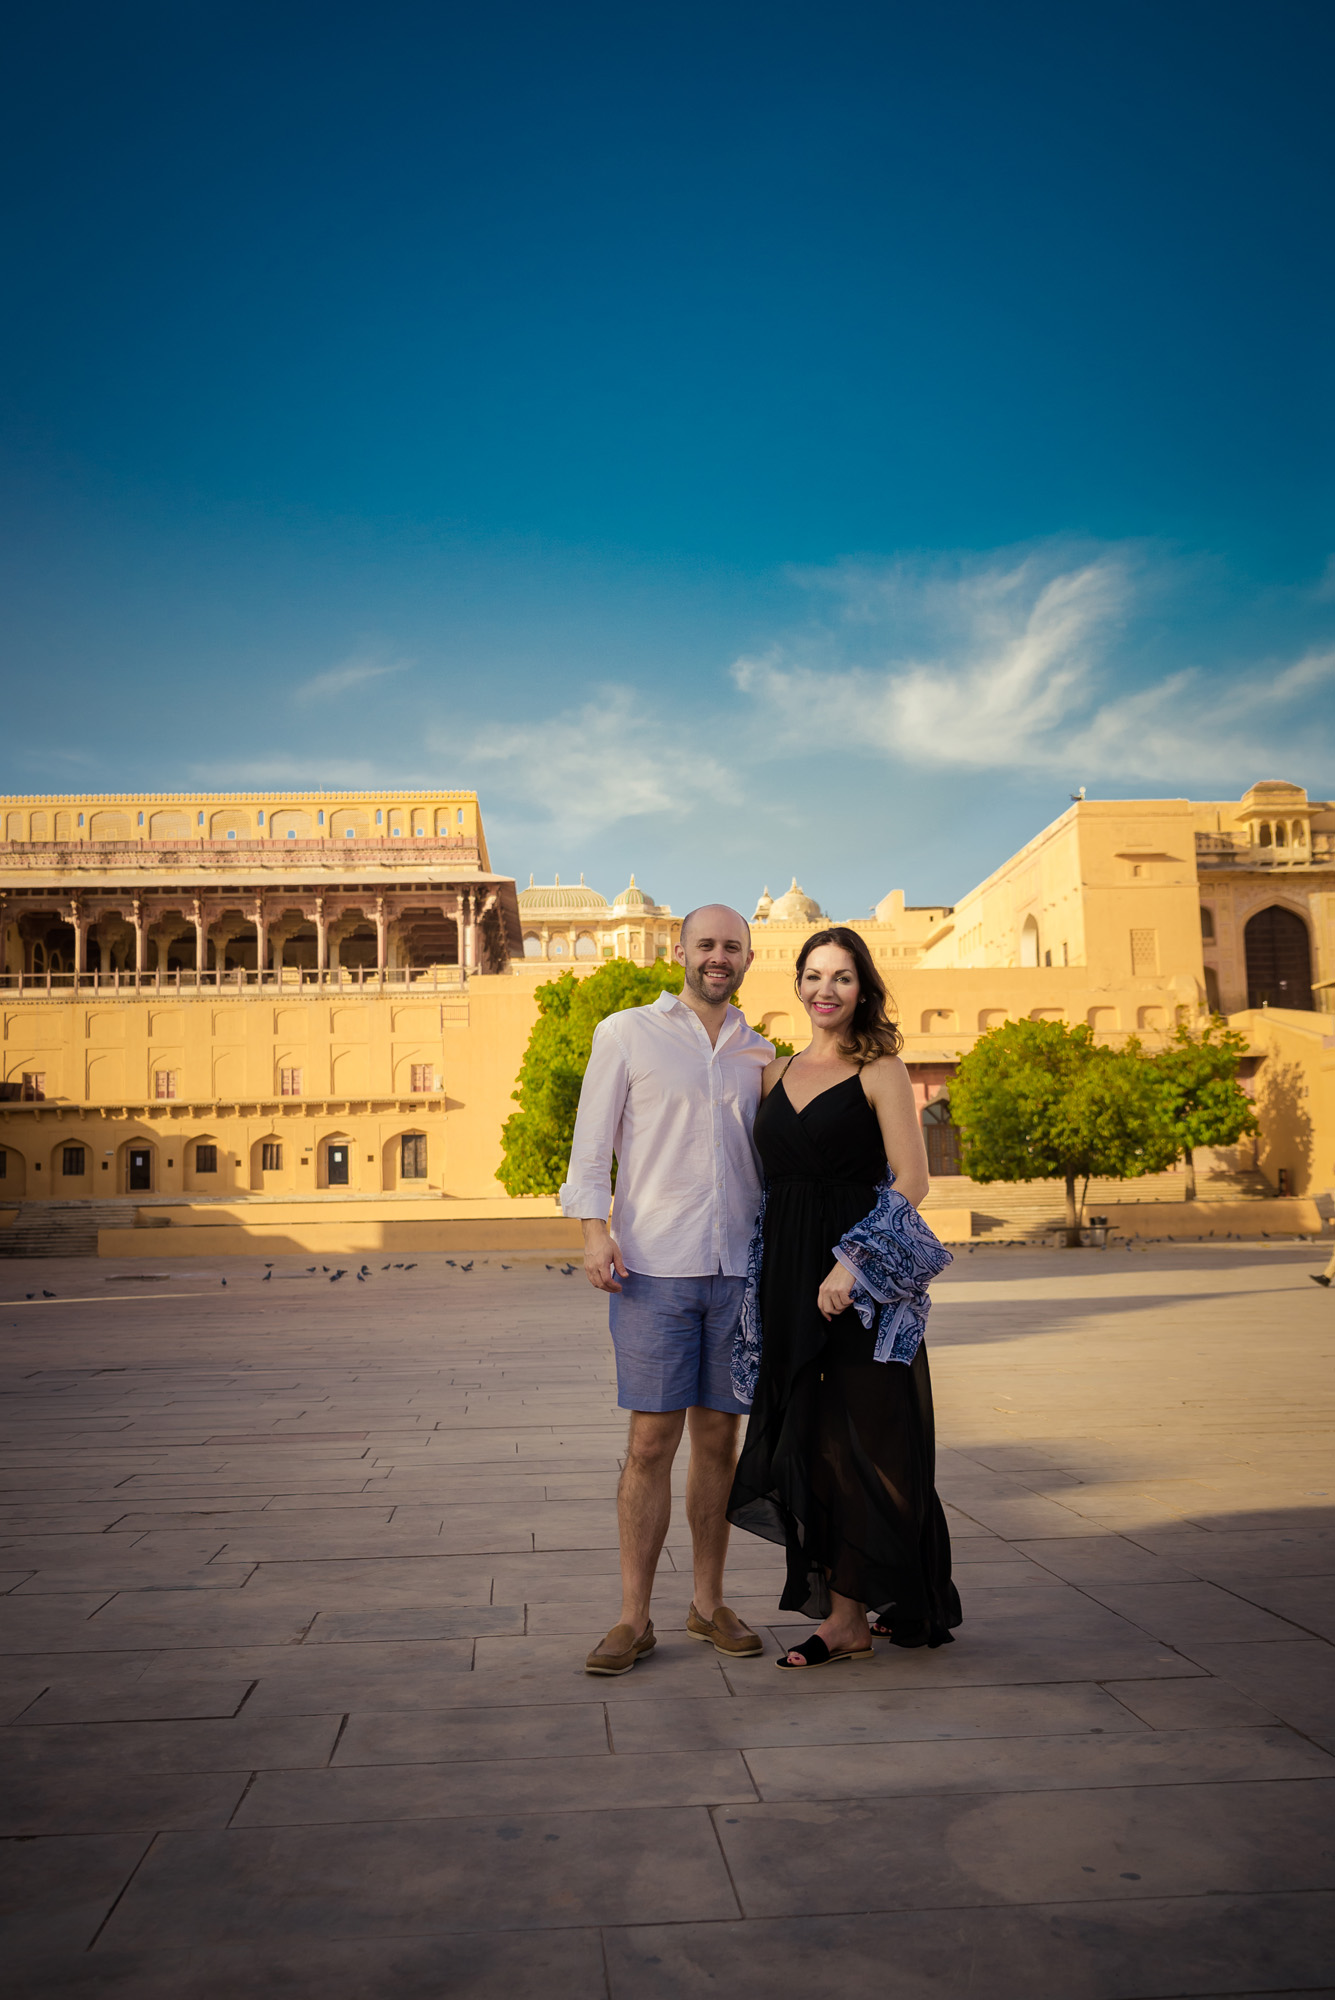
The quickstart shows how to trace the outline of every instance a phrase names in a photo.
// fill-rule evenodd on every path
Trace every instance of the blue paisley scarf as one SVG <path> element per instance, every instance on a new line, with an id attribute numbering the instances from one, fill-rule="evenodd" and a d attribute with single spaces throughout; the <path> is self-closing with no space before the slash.
<path id="1" fill-rule="evenodd" d="M 930 1305 L 927 1286 L 954 1259 L 910 1202 L 895 1190 L 893 1172 L 888 1172 L 878 1188 L 874 1208 L 833 1246 L 832 1255 L 856 1278 L 851 1303 L 866 1329 L 876 1331 L 875 1360 L 911 1364 L 924 1337 Z M 735 1396 L 748 1405 L 753 1401 L 760 1363 L 762 1342 L 759 1303 L 765 1200 L 764 1194 L 749 1248 L 745 1293 L 732 1355 L 731 1374 Z"/>

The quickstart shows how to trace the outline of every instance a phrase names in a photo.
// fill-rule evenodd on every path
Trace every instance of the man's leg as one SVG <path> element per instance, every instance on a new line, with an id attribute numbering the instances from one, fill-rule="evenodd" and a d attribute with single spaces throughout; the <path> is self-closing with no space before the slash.
<path id="1" fill-rule="evenodd" d="M 730 1532 L 726 1511 L 739 1449 L 742 1417 L 710 1408 L 694 1407 L 687 1413 L 691 1448 L 686 1491 L 686 1507 L 693 1548 L 693 1602 L 707 1621 L 724 1601 L 723 1579 Z"/>
<path id="2" fill-rule="evenodd" d="M 629 1626 L 638 1639 L 648 1623 L 651 1594 L 658 1561 L 666 1536 L 671 1514 L 671 1470 L 687 1416 L 684 1410 L 661 1412 L 631 1411 L 626 1460 L 618 1485 L 617 1504 L 623 1596 L 619 1622 Z"/>

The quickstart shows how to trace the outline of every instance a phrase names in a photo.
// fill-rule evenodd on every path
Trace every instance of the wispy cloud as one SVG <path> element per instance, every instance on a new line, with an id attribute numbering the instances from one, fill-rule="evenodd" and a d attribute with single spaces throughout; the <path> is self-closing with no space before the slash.
<path id="1" fill-rule="evenodd" d="M 511 819 L 548 819 L 577 835 L 599 831 L 622 821 L 654 815 L 685 816 L 711 795 L 721 801 L 735 795 L 735 781 L 720 761 L 701 746 L 710 731 L 665 718 L 628 687 L 609 684 L 582 705 L 532 723 L 490 725 L 463 742 L 455 735 L 428 731 L 427 747 L 457 763 L 489 773 L 489 789 L 502 796 Z"/>
<path id="2" fill-rule="evenodd" d="M 309 678 L 293 689 L 291 698 L 294 703 L 305 705 L 334 698 L 366 684 L 410 669 L 414 662 L 407 659 L 386 661 L 373 655 L 353 655 L 346 660 Z"/>
<path id="3" fill-rule="evenodd" d="M 1180 785 L 1245 777 L 1309 741 L 1335 679 L 1335 650 L 1317 646 L 1290 660 L 1267 658 L 1222 670 L 1191 664 L 1127 687 L 1126 634 L 1165 585 L 1143 558 L 1113 551 L 1063 564 L 1051 553 L 916 574 L 905 564 L 810 573 L 800 579 L 825 605 L 808 631 L 733 664 L 733 682 L 755 705 L 773 751 L 843 749 L 925 767 L 1058 771 L 1082 780 L 1128 777 Z"/>

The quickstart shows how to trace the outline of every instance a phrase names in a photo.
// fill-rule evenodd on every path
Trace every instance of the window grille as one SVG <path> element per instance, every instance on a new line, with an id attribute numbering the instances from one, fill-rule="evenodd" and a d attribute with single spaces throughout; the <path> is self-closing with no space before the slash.
<path id="1" fill-rule="evenodd" d="M 46 1072 L 22 1073 L 21 1101 L 43 1101 L 46 1096 Z"/>
<path id="2" fill-rule="evenodd" d="M 1150 928 L 1133 928 L 1131 934 L 1132 972 L 1136 975 L 1157 973 L 1159 968 L 1157 930 Z"/>
<path id="3" fill-rule="evenodd" d="M 217 1172 L 217 1148 L 215 1144 L 197 1143 L 195 1150 L 195 1167 L 197 1172 L 203 1174 L 212 1174 Z"/>
<path id="4" fill-rule="evenodd" d="M 425 1135 L 408 1134 L 401 1138 L 401 1177 L 405 1180 L 427 1178 L 427 1141 Z"/>
<path id="5" fill-rule="evenodd" d="M 280 1171 L 282 1164 L 282 1148 L 280 1142 L 264 1141 L 261 1148 L 261 1168 L 263 1172 Z"/>
<path id="6" fill-rule="evenodd" d="M 303 1070 L 299 1067 L 286 1067 L 279 1070 L 279 1087 L 281 1096 L 300 1097 L 303 1093 Z"/>
<path id="7" fill-rule="evenodd" d="M 432 1091 L 434 1081 L 432 1069 L 430 1065 L 413 1064 L 411 1068 L 411 1091 L 416 1094 Z"/>
<path id="8" fill-rule="evenodd" d="M 155 1098 L 160 1099 L 175 1099 L 177 1095 L 177 1083 L 178 1073 L 174 1070 L 156 1070 L 155 1075 Z"/>
<path id="9" fill-rule="evenodd" d="M 81 1146 L 65 1146 L 62 1152 L 62 1173 L 66 1176 L 82 1176 L 85 1171 L 85 1149 Z"/>

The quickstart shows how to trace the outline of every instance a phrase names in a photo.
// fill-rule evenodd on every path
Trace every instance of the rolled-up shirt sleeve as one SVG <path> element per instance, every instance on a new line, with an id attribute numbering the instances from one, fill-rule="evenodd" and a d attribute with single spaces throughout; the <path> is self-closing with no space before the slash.
<path id="1" fill-rule="evenodd" d="M 580 1096 L 567 1178 L 560 1190 L 561 1209 L 566 1218 L 608 1219 L 612 1198 L 612 1160 L 617 1148 L 630 1079 L 629 1065 L 619 1039 L 603 1021 L 595 1030 Z"/>

